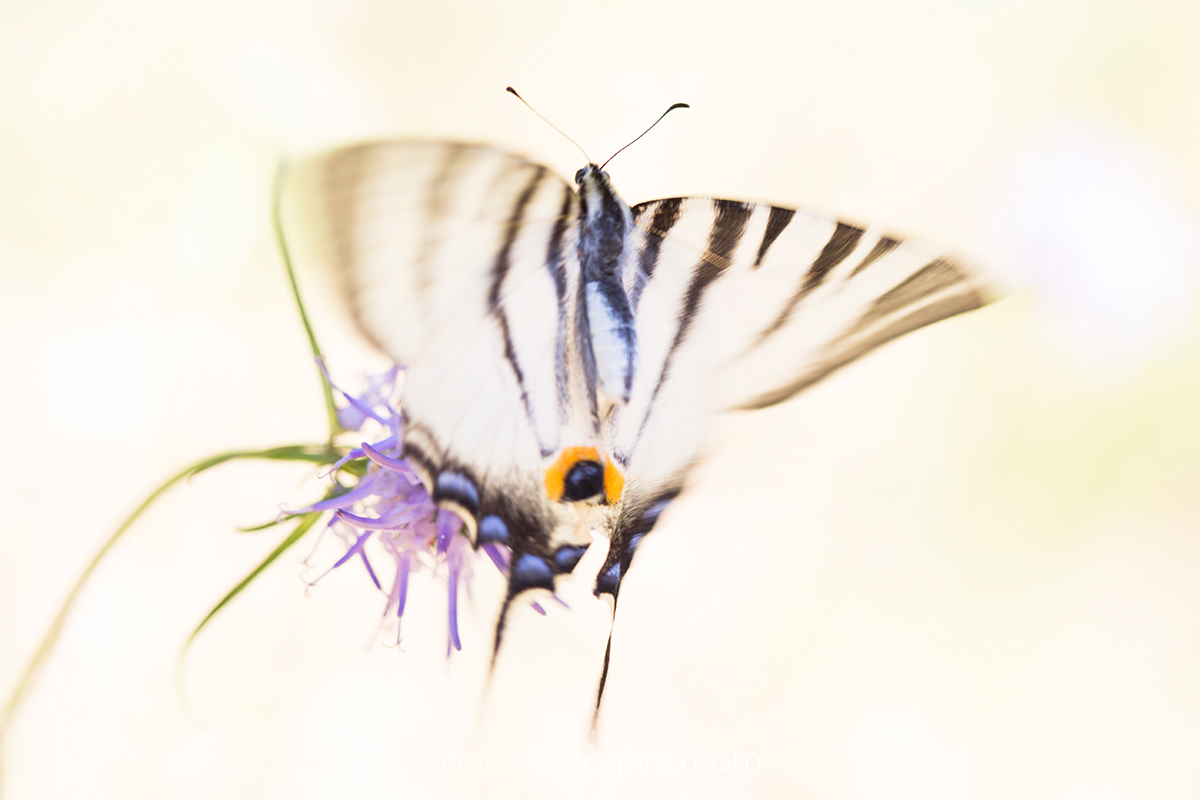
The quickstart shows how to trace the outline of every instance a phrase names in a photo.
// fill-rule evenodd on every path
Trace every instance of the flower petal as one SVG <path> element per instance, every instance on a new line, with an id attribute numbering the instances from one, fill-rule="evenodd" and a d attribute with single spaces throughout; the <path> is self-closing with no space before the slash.
<path id="1" fill-rule="evenodd" d="M 364 441 L 361 446 L 362 451 L 371 461 L 388 470 L 398 472 L 407 475 L 414 475 L 414 470 L 406 461 L 389 457 L 381 453 L 369 444 Z"/>

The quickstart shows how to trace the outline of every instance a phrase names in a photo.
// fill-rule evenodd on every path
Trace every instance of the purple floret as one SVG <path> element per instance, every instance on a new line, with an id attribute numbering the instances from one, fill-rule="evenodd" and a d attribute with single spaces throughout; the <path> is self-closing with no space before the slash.
<path id="1" fill-rule="evenodd" d="M 357 430 L 374 422 L 382 429 L 379 442 L 363 442 L 335 465 L 330 474 L 336 477 L 346 463 L 362 460 L 364 473 L 355 485 L 339 495 L 286 514 L 291 515 L 320 511 L 334 511 L 326 527 L 347 543 L 347 552 L 320 577 L 359 555 L 375 585 L 384 591 L 364 548 L 373 536 L 396 564 L 384 611 L 385 617 L 394 610 L 399 620 L 404 615 L 410 574 L 426 566 L 436 573 L 444 569 L 447 576 L 449 648 L 462 649 L 457 624 L 458 585 L 470 583 L 475 553 L 463 529 L 463 521 L 454 513 L 436 506 L 411 465 L 402 458 L 401 411 L 393 401 L 400 369 L 394 368 L 370 380 L 363 394 L 351 396 L 329 381 L 334 390 L 349 403 L 339 411 L 339 423 L 348 430 Z M 506 574 L 510 555 L 505 547 L 489 543 L 482 548 L 501 572 Z M 329 376 L 322 362 L 321 369 L 328 381 Z"/>

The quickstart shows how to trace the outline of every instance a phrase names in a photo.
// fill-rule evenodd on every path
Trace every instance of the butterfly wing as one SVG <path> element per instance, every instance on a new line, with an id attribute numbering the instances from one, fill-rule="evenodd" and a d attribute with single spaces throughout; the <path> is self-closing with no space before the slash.
<path id="1" fill-rule="evenodd" d="M 477 543 L 496 542 L 511 547 L 510 598 L 530 585 L 553 589 L 556 548 L 590 542 L 568 506 L 548 499 L 543 476 L 545 460 L 561 449 L 571 415 L 571 394 L 563 390 L 570 367 L 564 343 L 571 320 L 571 290 L 577 279 L 578 197 L 564 181 L 525 159 L 482 146 L 440 142 L 386 142 L 338 150 L 311 165 L 326 242 L 360 326 L 378 346 L 406 368 L 403 391 L 405 457 L 418 468 L 436 501 L 461 513 Z"/>
<path id="2" fill-rule="evenodd" d="M 613 543 L 597 589 L 615 594 L 640 538 L 649 531 L 668 502 L 682 489 L 686 474 L 700 453 L 711 415 L 724 410 L 762 408 L 783 401 L 880 344 L 916 328 L 982 305 L 986 300 L 979 277 L 953 259 L 920 242 L 889 236 L 878 228 L 853 226 L 817 212 L 706 198 L 672 198 L 633 206 L 637 260 L 626 279 L 638 330 L 639 359 L 630 403 L 612 413 L 607 429 L 610 451 L 626 472 L 626 493 L 609 530 Z"/>
<path id="3" fill-rule="evenodd" d="M 539 165 L 487 147 L 439 142 L 390 142 L 339 150 L 316 164 L 328 241 L 362 330 L 407 369 L 404 388 L 406 458 L 416 465 L 437 501 L 461 511 L 477 542 L 500 541 L 513 549 L 507 602 L 527 587 L 553 588 L 555 575 L 572 569 L 588 540 L 570 506 L 548 496 L 547 460 L 591 436 L 624 475 L 619 500 L 598 510 L 612 542 L 596 588 L 615 597 L 638 544 L 679 491 L 703 447 L 709 419 L 721 410 L 759 408 L 782 401 L 891 337 L 983 303 L 980 285 L 972 273 L 927 247 L 817 213 L 723 200 L 676 198 L 635 205 L 622 280 L 636 326 L 636 364 L 627 401 L 596 406 L 597 388 L 581 348 L 580 198 L 569 186 Z"/>

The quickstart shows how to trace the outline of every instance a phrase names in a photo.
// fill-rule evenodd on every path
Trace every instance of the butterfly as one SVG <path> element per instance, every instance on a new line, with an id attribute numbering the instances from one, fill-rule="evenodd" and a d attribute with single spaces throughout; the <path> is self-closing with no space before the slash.
<path id="1" fill-rule="evenodd" d="M 458 513 L 475 548 L 490 542 L 510 548 L 506 597 L 495 628 L 494 655 L 501 645 L 508 608 L 517 597 L 535 588 L 553 592 L 558 577 L 574 570 L 598 527 L 611 543 L 594 591 L 615 601 L 639 544 L 682 490 L 702 453 L 712 417 L 725 411 L 759 409 L 785 401 L 866 352 L 906 332 L 982 305 L 987 298 L 981 277 L 937 249 L 874 227 L 849 224 L 824 213 L 722 199 L 680 196 L 627 206 L 602 168 L 590 162 L 568 183 L 546 167 L 489 146 L 442 141 L 384 141 L 339 149 L 313 162 L 319 226 L 359 327 L 374 344 L 406 369 L 402 393 L 404 458 L 413 465 L 435 502 Z M 603 693 L 612 638 L 599 685 Z"/>

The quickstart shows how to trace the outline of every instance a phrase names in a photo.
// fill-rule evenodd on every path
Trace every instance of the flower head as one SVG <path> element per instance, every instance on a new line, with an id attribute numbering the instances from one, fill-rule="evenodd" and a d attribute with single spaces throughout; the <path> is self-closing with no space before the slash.
<path id="1" fill-rule="evenodd" d="M 383 616 L 395 613 L 398 623 L 405 613 L 410 574 L 425 568 L 447 576 L 449 648 L 461 649 L 457 620 L 458 589 L 460 582 L 468 586 L 476 554 L 463 529 L 463 521 L 453 512 L 438 507 L 403 454 L 402 414 L 394 402 L 399 366 L 369 379 L 366 391 L 353 396 L 333 384 L 322 362 L 321 369 L 330 386 L 345 399 L 348 405 L 338 410 L 338 419 L 344 428 L 356 431 L 374 426 L 381 434 L 374 443 L 364 441 L 331 467 L 330 473 L 335 481 L 335 495 L 300 510 L 284 512 L 290 516 L 316 512 L 333 512 L 325 527 L 346 543 L 347 552 L 318 578 L 356 558 L 361 560 L 375 586 L 387 595 Z M 390 587 L 385 589 L 364 548 L 373 537 L 395 564 Z M 489 543 L 482 548 L 500 571 L 506 572 L 509 559 L 507 548 Z M 348 486 L 338 481 L 339 475 L 357 475 L 357 482 Z"/>

